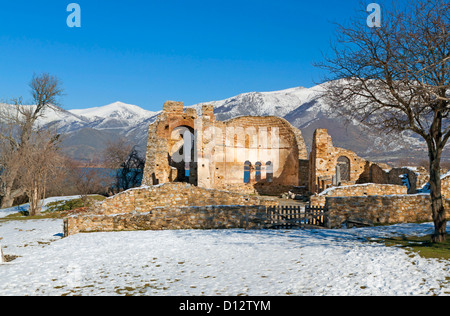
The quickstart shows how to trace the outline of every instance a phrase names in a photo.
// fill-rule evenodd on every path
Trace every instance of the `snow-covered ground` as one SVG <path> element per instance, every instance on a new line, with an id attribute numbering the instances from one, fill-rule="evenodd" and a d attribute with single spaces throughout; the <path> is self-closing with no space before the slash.
<path id="1" fill-rule="evenodd" d="M 0 295 L 239 295 L 402 295 L 450 295 L 450 262 L 426 259 L 397 247 L 389 247 L 370 241 L 371 237 L 382 237 L 403 234 L 425 235 L 432 231 L 432 224 L 409 224 L 384 227 L 344 230 L 307 230 L 273 231 L 217 230 L 155 231 L 80 234 L 61 239 L 62 220 L 30 220 L 26 221 L 12 221 L 0 223 L 0 242 L 6 254 L 21 256 L 15 260 L 0 266 Z"/>

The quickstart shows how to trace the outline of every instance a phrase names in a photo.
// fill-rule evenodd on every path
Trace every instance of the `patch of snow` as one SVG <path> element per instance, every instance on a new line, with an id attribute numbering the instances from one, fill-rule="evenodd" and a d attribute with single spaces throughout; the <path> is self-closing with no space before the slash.
<path id="1" fill-rule="evenodd" d="M 441 176 L 441 180 L 442 180 L 450 176 L 450 171 L 445 174 Z"/>
<path id="2" fill-rule="evenodd" d="M 1 209 L 0 210 L 0 218 L 3 218 L 9 215 L 14 214 L 21 212 L 27 212 L 29 208 L 29 203 L 9 208 Z M 66 201 L 79 198 L 82 197 L 78 195 L 77 196 L 73 196 L 51 197 L 44 200 L 43 205 L 41 212 L 45 212 L 47 210 L 48 206 L 49 203 L 61 201 Z"/>

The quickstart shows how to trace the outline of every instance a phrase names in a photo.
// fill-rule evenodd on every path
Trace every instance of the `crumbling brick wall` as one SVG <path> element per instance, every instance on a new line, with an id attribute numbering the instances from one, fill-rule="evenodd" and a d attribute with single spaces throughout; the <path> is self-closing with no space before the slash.
<path id="1" fill-rule="evenodd" d="M 358 156 L 354 152 L 342 148 L 334 147 L 331 138 L 326 129 L 317 129 L 314 134 L 313 142 L 309 160 L 309 191 L 312 193 L 318 193 L 324 190 L 333 184 L 333 177 L 336 176 L 336 168 L 339 164 L 343 164 L 339 161 L 346 161 L 347 177 L 342 176 L 339 182 L 344 185 L 347 184 L 355 184 L 356 182 L 364 171 L 367 164 L 373 164 Z M 342 171 L 345 169 L 342 166 Z"/>
<path id="2" fill-rule="evenodd" d="M 429 178 L 428 172 L 425 168 L 421 167 L 415 168 L 407 167 L 384 169 L 377 164 L 367 162 L 364 168 L 364 172 L 362 173 L 356 183 L 369 183 L 388 184 L 403 185 L 402 175 L 406 175 L 410 184 L 410 186 L 408 190 L 408 194 L 414 194 L 425 184 L 426 184 Z"/>
<path id="3" fill-rule="evenodd" d="M 246 189 L 250 185 L 258 192 L 260 188 L 290 186 L 306 185 L 308 177 L 304 167 L 307 160 L 307 150 L 301 132 L 284 119 L 272 116 L 264 117 L 245 116 L 236 118 L 224 122 L 215 120 L 213 105 L 202 105 L 202 115 L 198 117 L 195 109 L 183 109 L 183 102 L 168 101 L 164 105 L 162 114 L 149 127 L 147 158 L 142 185 L 151 185 L 176 181 L 188 182 L 205 188 L 226 189 L 230 187 L 236 190 Z M 186 166 L 183 162 L 175 164 L 173 156 L 178 149 L 178 145 L 184 141 L 175 133 L 176 129 L 182 126 L 188 128 L 195 137 L 195 143 L 192 150 L 192 160 L 189 166 L 189 179 L 183 179 L 183 174 Z M 250 165 L 250 173 L 246 181 L 244 174 L 244 166 L 247 161 Z"/>

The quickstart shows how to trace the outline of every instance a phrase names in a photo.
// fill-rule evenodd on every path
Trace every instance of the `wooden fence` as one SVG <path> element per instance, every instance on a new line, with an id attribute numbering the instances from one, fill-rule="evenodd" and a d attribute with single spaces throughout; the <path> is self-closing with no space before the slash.
<path id="1" fill-rule="evenodd" d="M 307 227 L 311 227 L 315 228 L 320 227 L 325 227 L 326 210 L 324 207 L 304 206 L 298 206 L 288 205 L 284 206 L 267 207 L 267 228 L 280 229 L 289 229 Z"/>

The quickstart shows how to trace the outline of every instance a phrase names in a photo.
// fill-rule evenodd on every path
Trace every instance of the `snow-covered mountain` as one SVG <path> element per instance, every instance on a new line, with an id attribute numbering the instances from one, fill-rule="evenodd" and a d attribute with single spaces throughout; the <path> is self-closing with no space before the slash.
<path id="1" fill-rule="evenodd" d="M 330 107 L 321 96 L 323 91 L 323 86 L 319 85 L 311 88 L 297 87 L 279 91 L 244 93 L 224 100 L 205 102 L 189 106 L 194 108 L 201 114 L 201 105 L 206 104 L 214 104 L 217 120 L 225 120 L 235 117 L 248 115 L 257 116 L 278 116 L 283 117 L 301 130 L 308 148 L 311 146 L 314 130 L 318 128 L 326 128 L 333 139 L 334 145 L 352 150 L 364 157 L 376 160 L 387 160 L 397 157 L 416 158 L 425 159 L 426 155 L 424 142 L 414 135 L 379 135 L 368 129 L 361 123 L 355 122 L 349 125 L 345 125 L 342 119 L 337 117 L 330 112 Z M 137 146 L 138 150 L 145 153 L 148 126 L 160 112 L 148 111 L 137 106 L 120 102 L 116 102 L 105 106 L 86 109 L 74 110 L 59 110 L 49 109 L 43 118 L 38 122 L 42 126 L 55 126 L 64 136 L 64 150 L 74 158 L 83 160 L 95 159 L 100 151 L 104 149 L 108 141 L 124 137 Z"/>
<path id="2" fill-rule="evenodd" d="M 314 131 L 318 128 L 326 128 L 332 137 L 335 146 L 342 147 L 357 152 L 360 156 L 376 160 L 387 160 L 400 157 L 416 159 L 426 158 L 425 143 L 416 136 L 406 133 L 399 135 L 381 135 L 363 125 L 355 121 L 350 124 L 345 124 L 343 119 L 333 113 L 329 104 L 324 101 L 323 94 L 326 83 L 309 88 L 299 87 L 279 91 L 267 92 L 256 92 L 246 93 L 224 100 L 201 103 L 191 106 L 199 110 L 203 104 L 214 104 L 217 119 L 224 120 L 239 116 L 249 115 L 258 116 L 279 116 L 284 118 L 301 130 L 308 148 L 311 148 Z"/>
<path id="3" fill-rule="evenodd" d="M 135 123 L 139 123 L 143 119 L 154 116 L 158 113 L 145 110 L 135 105 L 127 104 L 120 102 L 116 102 L 105 106 L 86 109 L 80 110 L 70 110 L 69 112 L 77 116 L 87 119 L 92 122 L 100 122 L 99 127 L 104 126 L 104 128 L 110 128 L 111 122 L 113 128 L 116 122 L 122 123 L 124 122 Z"/>
<path id="4" fill-rule="evenodd" d="M 75 110 L 66 110 L 59 108 L 47 109 L 43 117 L 38 120 L 39 126 L 54 126 L 63 136 L 63 149 L 72 157 L 79 160 L 95 160 L 100 152 L 104 149 L 109 141 L 113 141 L 121 137 L 128 139 L 138 147 L 141 151 L 145 150 L 148 126 L 160 112 L 154 112 L 143 109 L 138 106 L 119 102 L 115 102 L 111 104 L 99 107 Z"/>
<path id="5" fill-rule="evenodd" d="M 61 108 L 55 109 L 48 109 L 45 114 L 44 117 L 40 118 L 38 123 L 42 125 L 56 124 L 62 132 L 72 132 L 78 129 L 89 127 L 101 130 L 102 129 L 127 129 L 130 127 L 134 126 L 147 119 L 155 116 L 158 113 L 145 110 L 135 105 L 127 104 L 120 102 L 116 102 L 111 104 L 100 107 L 76 110 L 71 110 L 67 111 Z"/>
<path id="6" fill-rule="evenodd" d="M 203 104 L 210 104 L 214 105 L 217 119 L 222 120 L 226 120 L 234 117 L 246 115 L 263 116 L 271 116 L 275 115 L 281 117 L 285 116 L 302 105 L 308 102 L 316 96 L 318 92 L 313 89 L 309 89 L 302 87 L 298 87 L 279 91 L 269 92 L 254 92 L 246 93 L 220 101 L 205 102 L 191 106 L 195 108 L 199 111 Z"/>

